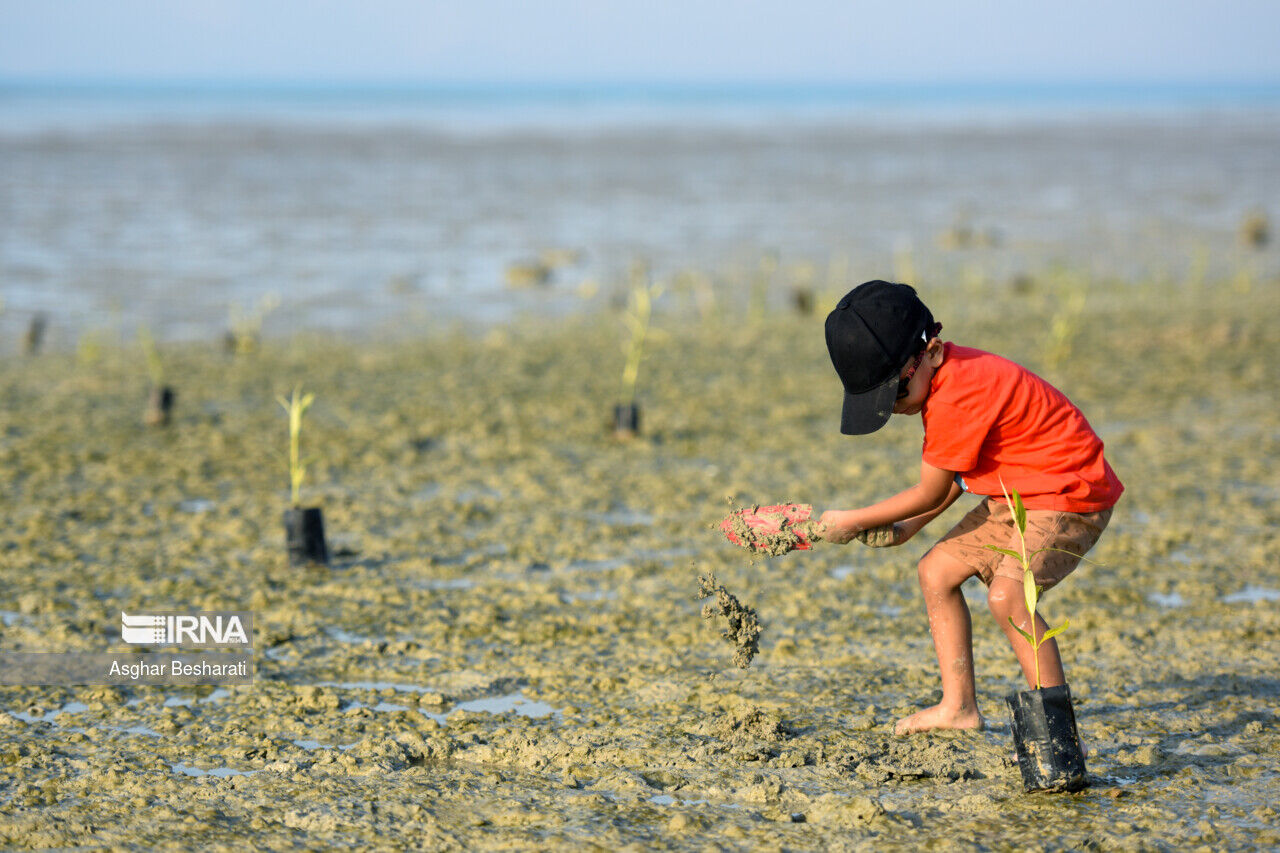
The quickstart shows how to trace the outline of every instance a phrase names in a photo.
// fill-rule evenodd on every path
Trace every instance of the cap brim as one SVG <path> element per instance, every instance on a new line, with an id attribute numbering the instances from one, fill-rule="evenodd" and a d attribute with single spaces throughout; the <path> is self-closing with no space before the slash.
<path id="1" fill-rule="evenodd" d="M 896 404 L 898 381 L 898 376 L 894 375 L 884 383 L 868 391 L 855 394 L 845 391 L 841 420 L 841 433 L 847 435 L 860 435 L 872 433 L 883 427 L 888 421 Z"/>

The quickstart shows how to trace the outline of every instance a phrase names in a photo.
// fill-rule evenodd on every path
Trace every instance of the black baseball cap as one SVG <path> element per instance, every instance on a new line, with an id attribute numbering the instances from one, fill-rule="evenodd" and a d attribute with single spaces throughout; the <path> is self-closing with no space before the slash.
<path id="1" fill-rule="evenodd" d="M 828 350 L 845 391 L 840 428 L 844 435 L 859 435 L 874 432 L 886 424 L 896 403 L 899 374 L 911 357 L 921 350 L 935 332 L 932 314 L 909 285 L 876 280 L 863 283 L 846 294 L 826 318 L 825 331 Z"/>

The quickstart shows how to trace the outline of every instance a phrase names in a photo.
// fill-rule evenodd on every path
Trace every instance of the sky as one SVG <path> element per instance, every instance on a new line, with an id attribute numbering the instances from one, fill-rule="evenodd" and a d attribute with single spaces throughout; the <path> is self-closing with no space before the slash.
<path id="1" fill-rule="evenodd" d="M 196 0 L 0 0 L 0 78 L 154 81 L 242 81 L 394 83 L 539 82 L 823 82 L 846 83 L 963 81 L 1024 82 L 1280 81 L 1280 2 L 1271 0 L 709 0 Z"/>

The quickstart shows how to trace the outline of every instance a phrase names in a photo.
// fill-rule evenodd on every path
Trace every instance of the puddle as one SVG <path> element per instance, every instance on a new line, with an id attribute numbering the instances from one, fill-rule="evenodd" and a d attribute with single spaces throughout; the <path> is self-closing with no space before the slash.
<path id="1" fill-rule="evenodd" d="M 346 751 L 351 749 L 357 745 L 357 742 L 345 744 L 331 745 L 312 739 L 295 739 L 291 742 L 299 747 L 310 751 L 335 748 L 342 751 Z"/>
<path id="2" fill-rule="evenodd" d="M 374 642 L 372 638 L 365 636 L 356 634 L 341 628 L 333 627 L 326 627 L 323 631 L 330 637 L 341 642 L 353 644 L 361 644 L 369 642 Z"/>
<path id="3" fill-rule="evenodd" d="M 206 499 L 198 498 L 181 500 L 176 507 L 181 511 L 188 513 L 204 513 L 212 510 L 217 506 L 214 502 Z"/>
<path id="4" fill-rule="evenodd" d="M 840 580 L 844 580 L 852 575 L 855 571 L 855 567 L 851 566 L 840 566 L 831 570 L 829 574 L 833 579 Z"/>
<path id="5" fill-rule="evenodd" d="M 424 694 L 429 693 L 436 693 L 440 691 L 418 685 L 381 681 L 364 681 L 336 682 L 328 681 L 326 682 L 318 682 L 313 686 L 324 687 L 335 687 L 340 689 L 357 690 L 375 690 L 379 691 L 389 689 L 399 692 Z"/>
<path id="6" fill-rule="evenodd" d="M 604 512 L 589 512 L 585 514 L 588 519 L 602 523 L 617 526 L 653 526 L 656 517 L 648 513 L 623 507 L 617 507 Z"/>
<path id="7" fill-rule="evenodd" d="M 619 558 L 609 558 L 597 560 L 579 560 L 570 562 L 565 568 L 570 571 L 608 571 L 621 568 L 627 564 L 627 561 Z"/>
<path id="8" fill-rule="evenodd" d="M 182 763 L 170 764 L 171 770 L 193 777 L 209 777 L 226 778 L 235 776 L 256 774 L 257 770 L 243 771 L 227 767 L 214 767 L 206 770 Z"/>
<path id="9" fill-rule="evenodd" d="M 88 710 L 88 706 L 84 703 L 72 701 L 59 708 L 53 709 L 43 714 L 34 714 L 28 711 L 11 712 L 12 716 L 30 723 L 42 722 L 55 723 L 56 718 L 62 714 L 76 714 Z"/>
<path id="10" fill-rule="evenodd" d="M 578 593 L 560 593 L 561 603 L 570 604 L 577 602 L 594 602 L 606 600 L 613 600 L 617 598 L 617 592 L 613 590 L 598 590 Z"/>
<path id="11" fill-rule="evenodd" d="M 0 619 L 5 627 L 10 627 L 15 621 L 23 620 L 23 614 L 14 611 L 0 610 Z"/>
<path id="12" fill-rule="evenodd" d="M 1280 590 L 1271 589 L 1248 584 L 1244 589 L 1239 592 L 1223 596 L 1221 600 L 1226 603 L 1256 603 L 1265 601 L 1270 602 L 1280 602 Z"/>
<path id="13" fill-rule="evenodd" d="M 1152 603 L 1167 608 L 1176 608 L 1185 606 L 1187 601 L 1177 592 L 1167 594 L 1159 593 L 1152 593 L 1148 595 L 1148 600 Z"/>
<path id="14" fill-rule="evenodd" d="M 553 715 L 557 718 L 562 717 L 562 712 L 543 702 L 526 699 L 521 691 L 492 697 L 484 697 L 458 703 L 446 713 L 435 713 L 422 710 L 422 714 L 442 724 L 447 724 L 447 717 L 458 711 L 499 715 L 514 711 L 517 715 L 533 718 L 540 718 Z"/>
<path id="15" fill-rule="evenodd" d="M 100 735 L 102 731 L 118 732 L 127 734 L 142 735 L 159 739 L 165 737 L 161 733 L 145 725 L 137 725 L 125 727 L 102 724 L 92 724 L 87 727 L 62 725 L 57 718 L 64 714 L 74 715 L 88 710 L 88 706 L 80 702 L 70 702 L 63 706 L 50 710 L 42 714 L 38 714 L 27 711 L 10 712 L 13 717 L 23 720 L 29 724 L 46 723 L 56 726 L 63 732 L 75 732 L 90 736 Z"/>
<path id="16" fill-rule="evenodd" d="M 475 585 L 475 581 L 468 578 L 453 578 L 451 579 L 435 579 L 418 582 L 413 585 L 417 588 L 431 590 L 464 590 L 473 588 Z"/>
<path id="17" fill-rule="evenodd" d="M 678 804 L 685 806 L 691 806 L 708 805 L 720 808 L 731 809 L 740 809 L 744 808 L 741 804 L 728 802 L 714 803 L 706 799 L 682 799 L 669 794 L 662 794 L 649 797 L 649 802 L 662 806 L 668 806 Z"/>
<path id="18" fill-rule="evenodd" d="M 608 571 L 631 565 L 638 565 L 645 562 L 660 562 L 669 564 L 680 558 L 693 555 L 695 550 L 688 548 L 673 548 L 671 549 L 643 549 L 632 552 L 629 556 L 591 560 L 587 559 L 568 562 L 565 568 L 570 571 Z"/>
<path id="19" fill-rule="evenodd" d="M 428 501 L 438 496 L 442 490 L 440 483 L 430 483 L 409 496 L 410 501 Z"/>

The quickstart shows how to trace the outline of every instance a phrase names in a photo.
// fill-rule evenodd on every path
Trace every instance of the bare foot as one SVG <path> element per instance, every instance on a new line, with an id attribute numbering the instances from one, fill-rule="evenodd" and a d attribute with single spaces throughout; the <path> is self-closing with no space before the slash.
<path id="1" fill-rule="evenodd" d="M 960 710 L 945 708 L 941 705 L 936 705 L 899 720 L 895 726 L 895 735 L 904 735 L 938 729 L 982 729 L 985 721 L 975 708 L 971 706 Z"/>

